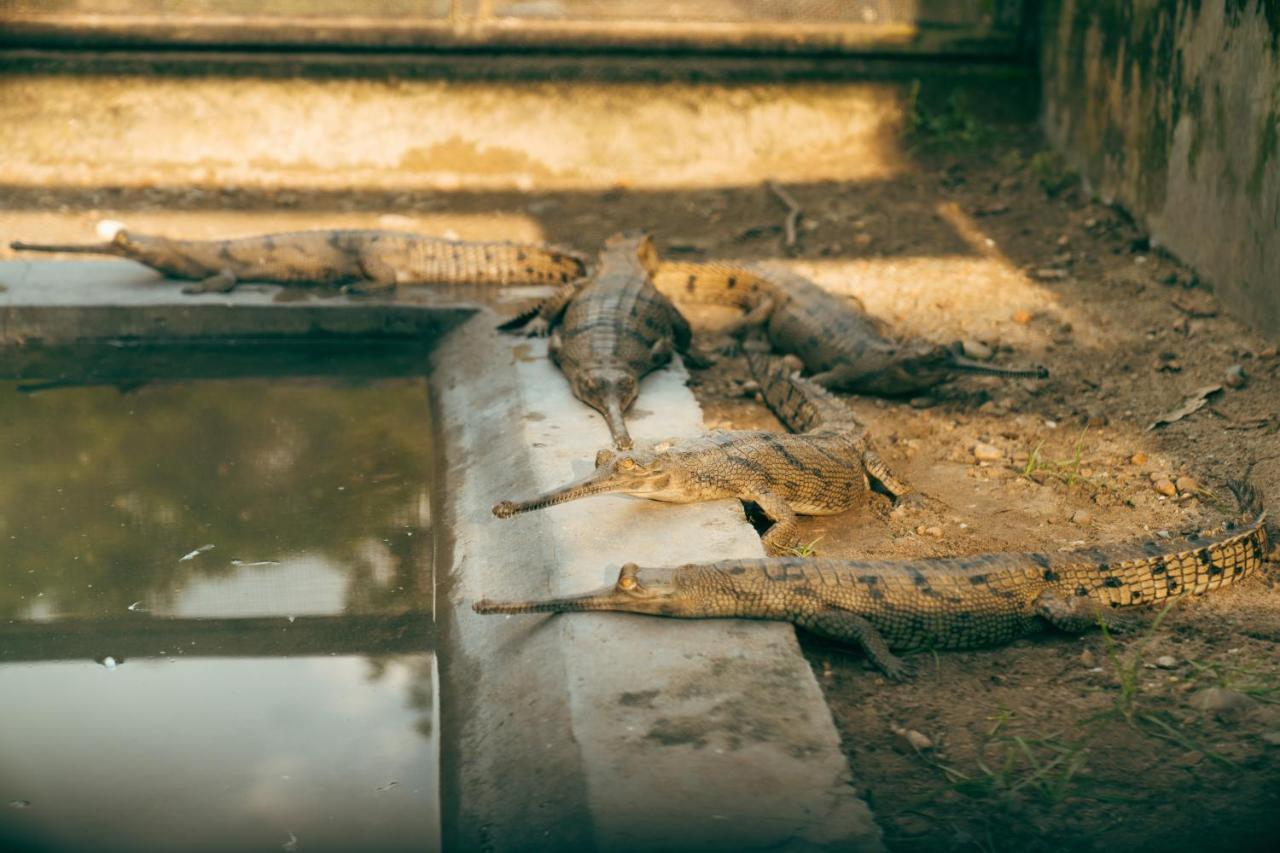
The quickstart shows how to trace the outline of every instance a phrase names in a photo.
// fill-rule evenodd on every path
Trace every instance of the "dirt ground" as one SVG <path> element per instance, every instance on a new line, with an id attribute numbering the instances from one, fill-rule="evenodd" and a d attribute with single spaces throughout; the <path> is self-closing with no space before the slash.
<path id="1" fill-rule="evenodd" d="M 27 239 L 92 239 L 92 223 L 104 217 L 171 232 L 176 221 L 193 237 L 225 232 L 232 216 L 237 234 L 280 227 L 356 225 L 410 228 L 469 237 L 545 238 L 586 249 L 623 227 L 651 227 L 665 256 L 676 258 L 782 258 L 831 289 L 854 294 L 901 334 L 967 342 L 970 351 L 1006 364 L 1043 363 L 1052 373 L 1046 381 L 965 378 L 912 401 L 850 398 L 891 469 L 935 500 L 922 509 L 895 510 L 879 495 L 859 512 L 802 522 L 802 536 L 820 556 L 899 558 L 1012 550 L 1053 550 L 1174 536 L 1215 525 L 1232 509 L 1224 481 L 1247 472 L 1270 495 L 1280 494 L 1280 364 L 1275 345 L 1224 314 L 1193 272 L 1157 250 L 1122 212 L 1090 197 L 1024 127 L 1004 130 L 963 155 L 916 152 L 915 167 L 882 182 L 789 185 L 803 212 L 794 249 L 783 246 L 784 206 L 761 185 L 700 190 L 442 194 L 187 188 L 0 190 L 0 230 Z M 1269 849 L 1280 822 L 1280 594 L 1262 577 L 1203 600 L 1181 603 L 1132 636 L 1048 636 L 999 649 L 914 655 L 918 675 L 908 684 L 889 684 L 858 654 L 805 637 L 804 647 L 832 708 L 856 779 L 895 850 Z M 750 392 L 744 360 L 726 357 L 692 377 L 710 428 L 777 424 Z M 1201 409 L 1165 427 L 1147 426 L 1207 386 L 1221 386 Z M 705 331 L 719 319 L 701 311 L 693 318 Z M 532 222 L 539 233 L 510 232 L 510 224 Z"/>

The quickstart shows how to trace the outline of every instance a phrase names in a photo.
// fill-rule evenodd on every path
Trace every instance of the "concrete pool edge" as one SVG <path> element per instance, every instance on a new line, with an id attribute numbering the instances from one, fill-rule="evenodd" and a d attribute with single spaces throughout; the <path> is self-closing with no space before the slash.
<path id="1" fill-rule="evenodd" d="M 676 507 L 620 498 L 598 498 L 500 523 L 488 512 L 494 501 L 579 475 L 608 437 L 598 416 L 571 398 L 566 383 L 545 358 L 545 344 L 498 336 L 491 314 L 470 306 L 337 299 L 276 303 L 274 288 L 190 298 L 129 263 L 0 264 L 0 344 L 120 337 L 138 339 L 268 338 L 275 340 L 317 336 L 430 337 L 438 342 L 430 357 L 437 463 L 432 500 L 437 536 L 442 818 L 445 849 L 764 849 L 881 849 L 880 834 L 865 803 L 856 796 L 829 709 L 788 624 L 661 620 L 615 614 L 516 618 L 478 617 L 468 607 L 481 595 L 503 598 L 571 591 L 603 584 L 627 558 L 655 565 L 760 555 L 760 543 L 735 501 Z M 678 366 L 647 379 L 632 417 L 638 440 L 701 430 L 701 414 Z"/>
<path id="2" fill-rule="evenodd" d="M 436 567 L 442 655 L 442 769 L 452 773 L 442 812 L 447 849 L 513 849 L 593 846 L 604 849 L 881 849 L 880 834 L 865 803 L 856 796 L 829 709 L 789 624 L 759 622 L 666 620 L 615 614 L 580 614 L 569 617 L 481 617 L 469 607 L 479 597 L 514 598 L 578 591 L 607 583 L 626 559 L 656 565 L 761 555 L 759 540 L 735 501 L 673 507 L 625 498 L 597 498 L 502 522 L 490 515 L 492 503 L 580 475 L 608 436 L 600 417 L 572 399 L 565 382 L 542 355 L 542 344 L 500 337 L 486 312 L 451 332 L 432 353 L 437 439 L 446 468 L 436 476 L 451 540 Z M 678 367 L 655 373 L 643 386 L 631 424 L 637 440 L 701 429 L 701 411 Z"/>

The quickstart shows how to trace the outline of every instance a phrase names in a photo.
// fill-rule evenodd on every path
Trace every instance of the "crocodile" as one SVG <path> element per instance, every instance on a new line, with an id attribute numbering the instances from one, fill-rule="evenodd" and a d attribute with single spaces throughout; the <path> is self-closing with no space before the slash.
<path id="1" fill-rule="evenodd" d="M 654 278 L 657 288 L 676 301 L 728 305 L 747 312 L 727 330 L 736 337 L 761 328 L 774 349 L 799 356 L 815 382 L 831 390 L 890 397 L 914 394 L 965 373 L 1041 379 L 1049 374 L 1043 366 L 1028 369 L 1000 367 L 966 358 L 960 341 L 949 345 L 897 340 L 887 334 L 882 323 L 870 315 L 856 297 L 835 295 L 800 275 L 774 265 L 670 262 L 662 264 Z"/>
<path id="2" fill-rule="evenodd" d="M 550 332 L 549 355 L 565 374 L 575 396 L 605 416 L 615 447 L 625 450 L 634 446 L 623 417 L 637 396 L 639 380 L 651 371 L 668 363 L 674 351 L 688 355 L 692 338 L 689 325 L 669 299 L 653 288 L 652 275 L 659 261 L 650 235 L 634 230 L 617 234 L 607 240 L 591 273 L 584 278 L 567 283 L 533 311 L 502 324 L 499 328 L 539 334 Z"/>
<path id="3" fill-rule="evenodd" d="M 682 503 L 735 498 L 755 503 L 773 523 L 762 538 L 768 554 L 789 554 L 798 544 L 797 514 L 832 515 L 851 509 L 865 499 L 872 478 L 898 501 L 915 496 L 910 487 L 895 477 L 869 444 L 866 431 L 848 406 L 818 386 L 802 378 L 782 359 L 749 351 L 748 356 L 766 402 L 795 434 L 748 430 L 715 431 L 688 438 L 666 440 L 621 453 L 603 449 L 597 454 L 594 471 L 589 476 L 526 501 L 502 501 L 492 509 L 500 519 L 592 495 L 622 493 L 664 502 Z"/>
<path id="4" fill-rule="evenodd" d="M 788 621 L 819 636 L 859 646 L 891 680 L 908 677 L 911 668 L 891 650 L 972 648 L 1003 643 L 1048 626 L 1076 634 L 1098 624 L 1124 628 L 1130 620 L 1111 609 L 1161 603 L 1178 596 L 1207 593 L 1240 580 L 1259 569 L 1269 552 L 1261 494 L 1247 483 L 1230 483 L 1244 517 L 1213 534 L 1163 544 L 1152 542 L 1063 553 L 1006 553 L 899 561 L 866 561 L 792 558 L 742 559 L 667 568 L 640 568 L 631 562 L 623 566 L 615 585 L 582 595 L 536 601 L 494 602 L 484 598 L 473 605 L 475 612 L 499 614 L 582 611 L 619 611 L 682 618 L 749 618 Z"/>
<path id="5" fill-rule="evenodd" d="M 199 282 L 184 289 L 186 293 L 229 292 L 241 281 L 287 284 L 342 285 L 350 292 L 365 293 L 392 289 L 399 285 L 434 283 L 565 284 L 583 276 L 586 259 L 571 251 L 538 245 L 501 242 L 463 242 L 406 232 L 374 230 L 315 230 L 216 240 L 186 240 L 132 233 L 119 227 L 107 242 L 88 244 L 9 243 L 12 249 L 21 251 L 111 255 L 137 261 L 172 278 Z"/>

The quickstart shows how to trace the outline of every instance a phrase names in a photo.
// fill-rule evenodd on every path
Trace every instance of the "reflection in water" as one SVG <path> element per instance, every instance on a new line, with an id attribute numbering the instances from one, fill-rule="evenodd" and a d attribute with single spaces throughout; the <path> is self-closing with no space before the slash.
<path id="1" fill-rule="evenodd" d="M 424 850 L 438 834 L 435 803 L 436 769 L 432 742 L 418 733 L 420 712 L 404 702 L 416 682 L 431 683 L 429 654 L 381 662 L 374 681 L 367 661 L 357 658 L 128 660 L 113 671 L 89 661 L 0 666 L 0 842 L 7 849 L 151 850 L 279 850 L 293 833 L 301 851 Z M 23 809 L 4 805 L 14 800 L 30 803 Z"/>
<path id="2" fill-rule="evenodd" d="M 342 380 L 274 377 L 98 387 L 54 387 L 29 395 L 0 383 L 0 638 L 0 840 L 38 849 L 276 849 L 296 838 L 296 849 L 432 849 L 438 839 L 430 615 L 431 607 L 428 411 L 425 384 L 420 378 Z"/>

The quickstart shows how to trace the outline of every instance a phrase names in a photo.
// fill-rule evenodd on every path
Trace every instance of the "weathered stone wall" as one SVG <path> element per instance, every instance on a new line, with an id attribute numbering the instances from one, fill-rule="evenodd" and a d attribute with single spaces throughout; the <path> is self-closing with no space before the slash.
<path id="1" fill-rule="evenodd" d="M 1235 312 L 1269 333 L 1280 335 L 1280 0 L 1047 0 L 1041 11 L 1041 59 L 1044 121 L 1047 134 L 1100 197 L 1120 203 L 1146 224 L 1154 241 L 1196 267 Z"/>

